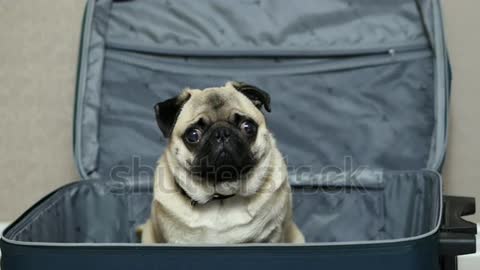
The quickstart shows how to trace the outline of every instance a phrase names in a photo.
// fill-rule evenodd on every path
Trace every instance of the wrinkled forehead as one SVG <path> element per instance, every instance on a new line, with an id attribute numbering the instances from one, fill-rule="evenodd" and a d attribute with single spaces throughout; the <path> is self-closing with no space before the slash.
<path id="1" fill-rule="evenodd" d="M 222 114 L 236 107 L 240 107 L 240 103 L 237 97 L 233 93 L 233 91 L 222 89 L 208 89 L 203 92 L 192 96 L 190 105 L 194 115 L 198 115 L 200 114 L 207 115 L 209 114 L 213 117 L 221 118 L 225 114 Z"/>
<path id="2" fill-rule="evenodd" d="M 191 90 L 191 97 L 182 110 L 181 114 L 179 116 L 187 125 L 192 124 L 202 118 L 210 122 L 223 121 L 229 121 L 234 113 L 237 113 L 253 119 L 259 124 L 264 122 L 262 113 L 257 109 L 249 99 L 239 92 L 237 90 L 226 87 L 222 87 L 220 88 L 209 88 L 202 90 Z"/>

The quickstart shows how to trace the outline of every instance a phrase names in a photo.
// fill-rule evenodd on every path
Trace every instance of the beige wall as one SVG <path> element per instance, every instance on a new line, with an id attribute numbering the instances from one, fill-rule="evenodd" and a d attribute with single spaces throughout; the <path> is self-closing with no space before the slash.
<path id="1" fill-rule="evenodd" d="M 79 0 L 0 0 L 0 178 L 0 221 L 12 220 L 35 201 L 53 189 L 69 181 L 78 178 L 72 156 L 72 123 L 73 101 L 80 28 L 84 2 Z"/>
<path id="2" fill-rule="evenodd" d="M 85 0 L 0 0 L 0 178 L 0 221 L 11 220 L 46 193 L 67 182 L 78 178 L 72 156 L 72 121 L 73 99 L 80 26 Z M 479 123 L 480 101 L 480 69 L 476 65 L 480 64 L 480 17 L 477 15 L 480 9 L 480 0 L 466 0 L 458 1 L 450 0 L 445 3 L 446 28 L 454 74 L 452 102 L 450 142 L 445 175 L 447 192 L 480 197 L 480 127 Z M 475 220 L 480 221 L 479 214 Z"/>
<path id="3" fill-rule="evenodd" d="M 450 0 L 444 0 L 444 10 L 446 25 L 447 39 L 453 71 L 453 81 L 450 117 L 449 144 L 444 175 L 446 192 L 453 195 L 473 196 L 477 197 L 477 212 L 480 212 L 480 111 L 480 0 L 464 0 L 460 1 Z M 480 222 L 480 213 L 472 217 L 475 222 Z"/>

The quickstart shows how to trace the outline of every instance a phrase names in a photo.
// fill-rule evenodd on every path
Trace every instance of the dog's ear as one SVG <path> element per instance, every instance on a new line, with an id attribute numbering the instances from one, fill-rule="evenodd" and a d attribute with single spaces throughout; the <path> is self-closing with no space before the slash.
<path id="1" fill-rule="evenodd" d="M 260 109 L 264 107 L 266 111 L 271 112 L 270 101 L 270 95 L 266 92 L 262 90 L 255 86 L 251 85 L 241 82 L 232 82 L 233 87 L 250 99 L 256 107 Z"/>
<path id="2" fill-rule="evenodd" d="M 170 137 L 172 131 L 175 124 L 177 118 L 183 106 L 189 99 L 191 95 L 187 92 L 183 92 L 183 93 L 176 97 L 171 98 L 166 100 L 162 102 L 157 103 L 154 107 L 157 123 L 159 127 L 165 138 Z"/>

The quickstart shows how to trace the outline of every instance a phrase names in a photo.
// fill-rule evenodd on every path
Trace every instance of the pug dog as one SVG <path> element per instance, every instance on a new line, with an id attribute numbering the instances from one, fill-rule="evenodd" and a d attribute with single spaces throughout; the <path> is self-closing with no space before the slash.
<path id="1" fill-rule="evenodd" d="M 156 104 L 155 111 L 158 125 L 163 135 L 169 139 L 168 146 L 158 162 L 154 178 L 154 194 L 150 218 L 138 230 L 142 243 L 222 244 L 255 243 L 304 243 L 304 237 L 292 219 L 292 198 L 285 161 L 277 148 L 275 140 L 268 128 L 261 108 L 270 112 L 270 96 L 264 91 L 254 86 L 237 82 L 227 82 L 225 86 L 202 89 L 186 89 L 178 96 Z"/>

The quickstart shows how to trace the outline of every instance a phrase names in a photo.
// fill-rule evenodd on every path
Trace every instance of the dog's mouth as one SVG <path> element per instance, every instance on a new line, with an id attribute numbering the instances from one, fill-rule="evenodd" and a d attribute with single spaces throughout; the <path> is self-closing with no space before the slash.
<path id="1" fill-rule="evenodd" d="M 197 158 L 192 167 L 191 170 L 193 174 L 202 178 L 203 179 L 217 183 L 222 182 L 237 181 L 242 179 L 247 173 L 251 171 L 255 164 L 254 159 L 251 155 L 248 154 L 236 153 L 226 148 L 219 148 L 215 153 L 211 153 L 202 157 Z"/>

